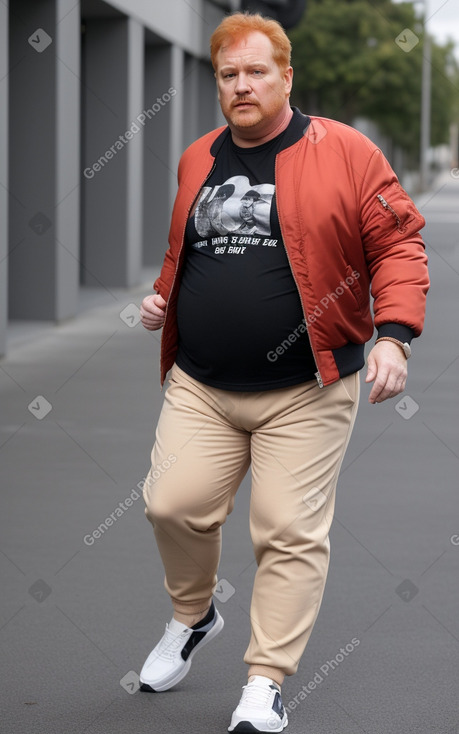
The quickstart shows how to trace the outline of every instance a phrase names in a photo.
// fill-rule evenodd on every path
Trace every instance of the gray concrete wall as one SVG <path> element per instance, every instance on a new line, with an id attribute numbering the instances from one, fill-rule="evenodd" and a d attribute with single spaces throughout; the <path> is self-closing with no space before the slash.
<path id="1" fill-rule="evenodd" d="M 168 90 L 172 88 L 172 46 L 168 45 L 147 45 L 145 60 L 145 107 L 150 109 L 149 118 L 145 124 L 144 169 L 144 243 L 143 260 L 146 265 L 152 266 L 161 264 L 167 245 L 170 215 L 171 211 L 170 178 L 176 175 L 170 164 L 171 138 L 171 123 L 173 108 L 176 102 L 177 90 L 173 88 L 174 96 L 162 107 L 163 97 L 168 100 L 170 94 Z"/>
<path id="2" fill-rule="evenodd" d="M 216 84 L 211 64 L 207 61 L 201 60 L 186 54 L 185 61 L 183 89 L 184 99 L 184 133 L 183 146 L 186 147 L 199 137 L 217 126 L 215 115 Z"/>
<path id="3" fill-rule="evenodd" d="M 56 35 L 56 103 L 55 115 L 56 133 L 55 146 L 56 152 L 55 179 L 56 293 L 55 319 L 63 319 L 74 315 L 77 307 L 79 283 L 80 213 L 80 106 L 81 48 L 80 7 L 72 0 L 56 0 L 56 26 L 59 31 Z"/>
<path id="4" fill-rule="evenodd" d="M 217 97 L 216 81 L 214 76 L 214 72 L 210 62 L 206 60 L 198 60 L 199 78 L 199 91 L 200 103 L 198 113 L 199 127 L 202 134 L 222 124 L 226 124 L 225 120 L 221 121 L 222 116 Z M 218 106 L 217 116 L 215 113 L 216 102 Z"/>
<path id="5" fill-rule="evenodd" d="M 145 104 L 150 106 L 170 86 L 175 92 L 174 97 L 155 114 L 145 125 L 144 230 L 144 263 L 150 265 L 158 265 L 162 263 L 167 243 L 171 212 L 177 189 L 177 166 L 183 150 L 197 138 L 222 123 L 217 111 L 218 105 L 213 71 L 209 61 L 194 58 L 177 46 L 155 44 L 147 45 L 145 71 Z"/>
<path id="6" fill-rule="evenodd" d="M 175 197 L 177 186 L 177 172 L 179 161 L 184 149 L 184 121 L 185 108 L 184 104 L 185 98 L 184 90 L 185 82 L 185 54 L 182 48 L 177 46 L 172 46 L 171 51 L 171 86 L 178 91 L 171 106 L 171 129 L 170 162 L 169 191 L 170 201 L 172 202 Z"/>
<path id="7" fill-rule="evenodd" d="M 143 128 L 136 118 L 143 111 L 143 29 L 133 19 L 91 19 L 87 22 L 83 47 L 84 59 L 84 134 L 82 193 L 84 200 L 84 215 L 82 233 L 83 282 L 92 285 L 123 287 L 136 283 L 140 274 L 142 191 L 142 144 Z"/>
<path id="8" fill-rule="evenodd" d="M 183 49 L 177 46 L 165 45 L 148 45 L 146 52 L 145 79 L 145 107 L 150 106 L 154 114 L 145 125 L 144 228 L 144 264 L 151 266 L 161 265 L 168 245 L 168 234 L 173 204 L 177 189 L 177 169 L 180 157 L 184 149 L 184 93 L 185 55 Z M 157 100 L 169 100 L 160 107 Z"/>
<path id="9" fill-rule="evenodd" d="M 8 313 L 8 189 L 9 185 L 8 176 L 8 92 L 9 86 L 8 63 L 8 1 L 5 5 L 0 3 L 0 356 L 6 352 L 6 333 Z"/>
<path id="10" fill-rule="evenodd" d="M 81 4 L 72 0 L 16 0 L 8 23 L 8 2 L 0 2 L 0 163 L 1 173 L 0 210 L 0 354 L 4 353 L 7 318 L 23 320 L 63 320 L 78 312 L 79 283 L 101 287 L 128 287 L 140 281 L 142 265 L 158 265 L 163 259 L 176 187 L 177 164 L 186 144 L 221 122 L 208 55 L 209 36 L 221 19 L 224 11 L 207 0 L 169 0 L 87 1 L 85 7 L 86 34 L 81 35 Z M 87 177 L 82 172 L 99 161 L 115 142 L 135 125 L 139 128 L 113 156 Z M 166 94 L 168 102 L 141 126 L 135 119 Z M 114 18 L 111 9 L 126 15 Z"/>
<path id="11" fill-rule="evenodd" d="M 126 203 L 127 211 L 126 266 L 126 284 L 130 286 L 139 283 L 142 265 L 143 225 L 143 187 L 144 127 L 139 123 L 139 131 L 130 142 L 127 152 L 127 199 Z M 128 64 L 127 77 L 128 85 L 127 114 L 128 120 L 135 120 L 144 109 L 144 65 L 145 61 L 144 40 L 144 27 L 131 17 L 128 21 Z"/>
<path id="12" fill-rule="evenodd" d="M 181 0 L 168 0 L 164 3 L 160 0 L 110 0 L 109 5 L 133 17 L 171 44 L 179 46 L 189 53 L 204 58 L 208 56 L 208 48 L 210 35 L 224 16 L 224 9 L 220 8 L 206 0 L 193 0 L 185 2 Z"/>
<path id="13" fill-rule="evenodd" d="M 15 0 L 14 13 L 10 13 L 10 115 L 10 170 L 9 174 L 10 204 L 9 312 L 11 318 L 34 320 L 61 320 L 75 313 L 78 278 L 77 256 L 79 203 L 78 188 L 79 103 L 79 13 L 70 0 L 43 0 L 39 3 L 29 0 Z"/>
<path id="14" fill-rule="evenodd" d="M 55 299 L 56 281 L 55 258 L 54 172 L 56 163 L 55 138 L 55 106 L 56 98 L 55 77 L 56 73 L 53 43 L 41 51 L 47 40 L 43 32 L 35 47 L 29 45 L 28 38 L 40 27 L 52 38 L 55 21 L 54 2 L 50 0 L 38 4 L 30 0 L 15 0 L 14 13 L 10 13 L 10 199 L 9 318 L 32 319 L 53 319 L 55 314 Z"/>

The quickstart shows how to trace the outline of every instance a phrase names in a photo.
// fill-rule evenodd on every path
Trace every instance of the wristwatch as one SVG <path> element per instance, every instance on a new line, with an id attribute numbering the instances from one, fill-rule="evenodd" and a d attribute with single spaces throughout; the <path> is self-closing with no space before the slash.
<path id="1" fill-rule="evenodd" d="M 409 342 L 403 342 L 393 337 L 385 336 L 377 339 L 375 343 L 382 341 L 387 341 L 392 342 L 398 345 L 403 351 L 407 360 L 411 356 L 412 352 Z"/>

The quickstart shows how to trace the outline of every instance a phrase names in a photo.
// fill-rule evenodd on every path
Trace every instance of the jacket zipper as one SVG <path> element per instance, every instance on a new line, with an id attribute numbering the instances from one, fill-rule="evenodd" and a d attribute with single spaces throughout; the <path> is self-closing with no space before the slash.
<path id="1" fill-rule="evenodd" d="M 378 194 L 377 197 L 380 202 L 384 208 L 391 213 L 395 220 L 397 224 L 397 229 L 401 234 L 405 230 L 403 229 L 401 220 L 399 216 L 396 211 L 392 208 L 381 194 Z"/>
<path id="2" fill-rule="evenodd" d="M 276 206 L 283 243 L 287 258 L 296 287 L 298 292 L 303 312 L 305 325 L 316 366 L 318 365 L 316 354 L 314 349 L 309 330 L 307 320 L 307 313 L 303 301 L 301 293 L 291 262 L 285 242 L 279 210 L 277 206 L 277 196 L 276 198 Z M 318 368 L 315 375 L 319 388 L 323 388 L 324 384 Z M 276 156 L 275 167 L 275 183 L 278 179 L 277 175 L 277 158 Z"/>
<path id="3" fill-rule="evenodd" d="M 180 248 L 177 256 L 175 272 L 166 306 L 164 323 L 163 324 L 161 338 L 161 373 L 163 368 L 163 345 L 166 323 L 169 307 L 169 305 L 175 284 L 177 276 L 179 264 L 184 245 L 185 231 L 190 213 L 205 183 L 214 170 L 216 165 L 215 158 L 213 164 L 210 170 L 206 175 L 200 186 L 196 195 L 188 208 L 183 228 Z"/>

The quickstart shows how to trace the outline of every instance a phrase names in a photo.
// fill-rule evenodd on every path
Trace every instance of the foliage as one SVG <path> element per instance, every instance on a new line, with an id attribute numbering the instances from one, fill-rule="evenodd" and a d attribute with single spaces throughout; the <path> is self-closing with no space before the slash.
<path id="1" fill-rule="evenodd" d="M 423 40 L 422 22 L 416 16 L 414 4 L 410 2 L 396 4 L 388 0 L 308 0 L 307 9 L 300 23 L 289 32 L 293 48 L 294 87 L 291 101 L 306 112 L 337 119 L 349 124 L 358 116 L 364 116 L 377 124 L 382 133 L 391 138 L 394 144 L 402 147 L 415 161 L 419 150 Z M 433 145 L 448 142 L 449 124 L 457 114 L 459 103 L 459 71 L 452 44 L 440 45 L 433 40 L 431 61 L 432 77 L 432 107 L 431 140 Z"/>

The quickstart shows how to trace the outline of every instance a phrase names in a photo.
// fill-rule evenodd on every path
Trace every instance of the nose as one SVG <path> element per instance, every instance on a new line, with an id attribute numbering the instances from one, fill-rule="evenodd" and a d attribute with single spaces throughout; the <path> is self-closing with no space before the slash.
<path id="1" fill-rule="evenodd" d="M 235 89 L 235 93 L 239 95 L 249 94 L 251 92 L 251 88 L 249 82 L 248 76 L 243 71 L 237 74 Z"/>

